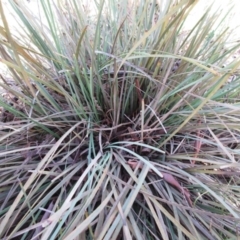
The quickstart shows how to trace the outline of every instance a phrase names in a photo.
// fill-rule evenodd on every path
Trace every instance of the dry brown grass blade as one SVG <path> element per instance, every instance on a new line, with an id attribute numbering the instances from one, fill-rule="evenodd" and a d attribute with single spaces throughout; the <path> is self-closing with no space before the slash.
<path id="1" fill-rule="evenodd" d="M 202 138 L 201 130 L 199 128 L 197 131 L 197 140 L 195 140 L 195 151 L 196 151 L 194 155 L 194 158 L 197 158 L 200 151 L 201 150 L 202 142 L 201 138 Z M 195 164 L 195 160 L 192 160 L 191 163 L 194 167 Z M 198 125 L 202 124 L 201 123 L 201 120 L 199 120 Z"/>
<path id="2" fill-rule="evenodd" d="M 177 189 L 185 196 L 188 203 L 192 208 L 193 205 L 190 196 L 190 195 L 189 191 L 185 188 L 181 186 L 177 179 L 171 174 L 162 172 L 163 178 L 165 181 Z M 127 163 L 132 169 L 135 169 L 139 167 L 142 168 L 142 163 L 133 159 L 129 159 Z M 149 172 L 153 172 L 151 169 Z"/>

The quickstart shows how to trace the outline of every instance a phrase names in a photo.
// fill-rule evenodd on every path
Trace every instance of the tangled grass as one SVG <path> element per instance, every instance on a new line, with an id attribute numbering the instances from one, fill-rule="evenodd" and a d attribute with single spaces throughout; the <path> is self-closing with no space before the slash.
<path id="1" fill-rule="evenodd" d="M 24 27 L 18 34 L 13 34 L 5 15 L 3 6 L 0 1 L 0 12 L 2 19 L 0 47 L 1 60 L 11 71 L 14 88 L 3 75 L 1 85 L 7 92 L 1 97 L 0 154 L 0 239 L 198 239 L 237 239 L 240 230 L 239 155 L 239 120 L 240 108 L 239 97 L 240 79 L 238 75 L 239 60 L 228 61 L 239 47 L 238 43 L 225 50 L 229 35 L 226 29 L 221 29 L 221 20 L 217 26 L 218 14 L 210 15 L 208 9 L 190 32 L 184 32 L 183 25 L 196 1 L 191 0 L 167 1 L 163 4 L 156 1 L 91 1 L 95 5 L 96 15 L 86 15 L 84 7 L 75 0 L 63 1 L 40 0 L 40 4 L 47 23 L 34 16 L 23 1 L 9 1 L 15 11 L 15 16 Z M 228 81 L 232 75 L 236 75 L 234 81 Z"/>

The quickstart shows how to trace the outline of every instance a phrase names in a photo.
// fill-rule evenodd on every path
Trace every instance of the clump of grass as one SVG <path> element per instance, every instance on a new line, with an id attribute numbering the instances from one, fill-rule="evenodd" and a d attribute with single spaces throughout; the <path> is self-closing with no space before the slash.
<path id="1" fill-rule="evenodd" d="M 166 1 L 165 5 L 154 1 L 92 1 L 97 13 L 86 17 L 83 5 L 74 0 L 53 2 L 48 0 L 39 1 L 47 22 L 37 19 L 22 1 L 9 1 L 15 11 L 15 15 L 25 27 L 21 32 L 14 34 L 9 26 L 0 1 L 0 11 L 3 23 L 1 27 L 1 61 L 8 66 L 14 81 L 14 89 L 3 75 L 1 86 L 6 90 L 8 98 L 1 96 L 0 162 L 1 180 L 0 239 L 235 239 L 239 234 L 239 123 L 239 97 L 240 79 L 237 72 L 240 62 L 235 60 L 222 67 L 239 46 L 235 45 L 228 49 L 224 49 L 228 36 L 227 31 L 214 24 L 218 18 L 218 13 L 209 16 L 209 9 L 191 31 L 184 33 L 183 24 L 196 1 Z M 234 81 L 228 81 L 232 74 L 237 75 Z"/>

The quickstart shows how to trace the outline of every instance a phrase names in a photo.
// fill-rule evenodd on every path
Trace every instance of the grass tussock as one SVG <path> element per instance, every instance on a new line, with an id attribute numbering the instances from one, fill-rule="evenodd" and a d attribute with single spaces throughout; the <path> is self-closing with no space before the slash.
<path id="1" fill-rule="evenodd" d="M 0 134 L 0 239 L 7 239 L 209 239 L 235 239 L 240 236 L 239 147 L 240 134 L 239 129 L 240 105 L 239 98 L 240 80 L 238 71 L 240 63 L 237 59 L 231 60 L 231 56 L 238 50 L 239 44 L 232 44 L 226 48 L 229 37 L 227 29 L 221 29 L 221 20 L 218 13 L 209 14 L 210 8 L 204 13 L 191 31 L 184 31 L 184 23 L 197 1 L 188 0 L 172 1 L 119 1 L 91 1 L 96 11 L 86 14 L 86 8 L 76 0 L 62 1 L 41 0 L 38 5 L 42 10 L 46 21 L 33 15 L 24 1 L 9 1 L 21 26 L 21 31 L 17 32 L 10 28 L 1 1 L 0 8 L 2 23 L 0 27 L 1 43 L 0 47 L 1 61 L 10 69 L 13 85 L 5 76 L 1 76 L 0 86 L 7 92 L 0 97 L 1 111 Z M 234 74 L 234 80 L 229 80 Z"/>

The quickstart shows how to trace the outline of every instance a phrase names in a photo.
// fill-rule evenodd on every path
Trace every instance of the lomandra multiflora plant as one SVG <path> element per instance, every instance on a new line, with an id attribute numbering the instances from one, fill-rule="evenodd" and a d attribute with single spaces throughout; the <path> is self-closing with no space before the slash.
<path id="1" fill-rule="evenodd" d="M 0 148 L 0 239 L 80 239 L 129 239 L 143 240 L 148 239 L 236 239 L 240 237 L 239 146 L 240 134 L 239 130 L 240 104 L 239 99 L 240 79 L 238 73 L 240 62 L 232 57 L 239 47 L 238 42 L 229 44 L 231 32 L 223 28 L 225 16 L 207 9 L 190 31 L 185 31 L 185 21 L 198 1 L 188 0 L 169 1 L 121 0 L 90 1 L 90 8 L 81 1 L 72 0 L 64 1 L 38 0 L 40 16 L 31 10 L 27 1 L 9 1 L 16 22 L 14 27 L 6 15 L 6 5 L 0 2 L 0 11 L 2 22 L 0 29 L 1 39 L 1 62 L 9 68 L 10 77 L 2 74 L 0 84 L 4 91 L 1 98 Z"/>

